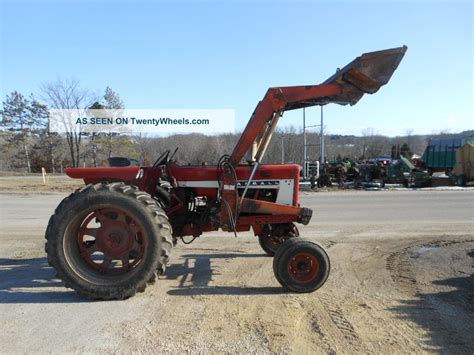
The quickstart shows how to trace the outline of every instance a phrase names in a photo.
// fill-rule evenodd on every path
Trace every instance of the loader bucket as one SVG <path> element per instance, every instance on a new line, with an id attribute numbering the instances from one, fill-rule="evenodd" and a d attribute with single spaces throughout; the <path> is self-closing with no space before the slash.
<path id="1" fill-rule="evenodd" d="M 380 87 L 388 83 L 392 75 L 397 68 L 407 49 L 406 45 L 401 47 L 362 54 L 343 68 L 337 70 L 335 74 L 325 81 L 323 84 L 339 84 L 344 86 L 344 93 L 331 98 L 330 102 L 346 105 L 348 104 L 353 105 L 357 103 L 365 93 L 372 94 L 378 91 Z"/>

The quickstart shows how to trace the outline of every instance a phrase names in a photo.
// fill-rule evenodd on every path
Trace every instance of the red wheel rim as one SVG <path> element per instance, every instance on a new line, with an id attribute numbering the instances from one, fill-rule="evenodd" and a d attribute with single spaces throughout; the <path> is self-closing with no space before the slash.
<path id="1" fill-rule="evenodd" d="M 90 266 L 102 273 L 109 274 L 123 274 L 136 267 L 143 258 L 146 248 L 146 239 L 144 236 L 143 227 L 129 214 L 119 209 L 113 208 L 105 208 L 94 211 L 86 217 L 79 228 L 77 241 L 81 258 Z"/>
<path id="2" fill-rule="evenodd" d="M 288 272 L 291 278 L 301 283 L 308 283 L 314 280 L 317 276 L 319 272 L 320 266 L 318 261 L 316 257 L 309 253 L 302 252 L 293 256 L 290 261 L 288 265 Z"/>

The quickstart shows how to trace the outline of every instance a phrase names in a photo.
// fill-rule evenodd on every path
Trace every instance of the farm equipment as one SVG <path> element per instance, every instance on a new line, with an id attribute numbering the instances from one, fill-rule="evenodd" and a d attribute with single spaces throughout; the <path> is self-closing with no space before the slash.
<path id="1" fill-rule="evenodd" d="M 151 167 L 134 166 L 66 169 L 67 176 L 84 180 L 85 185 L 62 201 L 50 219 L 46 233 L 46 249 L 49 262 L 66 285 L 86 297 L 93 299 L 123 299 L 140 292 L 160 274 L 164 273 L 173 245 L 187 237 L 189 242 L 206 232 L 220 230 L 235 233 L 253 230 L 265 252 L 274 256 L 273 265 L 274 275 L 281 285 L 294 292 L 311 292 L 322 286 L 328 277 L 330 268 L 329 258 L 323 248 L 312 242 L 300 238 L 295 223 L 308 224 L 313 211 L 298 204 L 300 165 L 261 165 L 262 159 L 279 119 L 285 111 L 331 103 L 355 105 L 365 93 L 372 94 L 388 82 L 406 52 L 405 47 L 363 54 L 320 85 L 313 85 L 270 88 L 255 110 L 232 153 L 221 157 L 217 165 L 194 166 L 177 164 L 170 150 L 163 152 Z M 251 153 L 244 164 L 243 159 L 247 153 Z"/>
<path id="2" fill-rule="evenodd" d="M 375 180 L 382 181 L 386 180 L 387 172 L 387 166 L 381 163 L 377 163 L 367 162 L 368 163 L 363 163 L 358 166 L 363 182 L 370 182 Z"/>
<path id="3" fill-rule="evenodd" d="M 387 177 L 387 181 L 391 183 L 402 183 L 406 188 L 413 185 L 416 187 L 429 187 L 431 184 L 431 177 L 429 173 L 425 171 L 414 166 L 407 158 L 401 156 L 398 160 L 392 162 L 388 170 Z"/>
<path id="4" fill-rule="evenodd" d="M 349 180 L 352 181 L 358 179 L 360 176 L 360 172 L 355 162 L 345 159 L 340 159 L 327 163 L 323 164 L 320 175 L 317 181 L 319 187 L 330 187 L 334 182 L 340 186 L 344 185 L 345 181 Z"/>
<path id="5" fill-rule="evenodd" d="M 451 139 L 445 138 L 443 139 L 430 139 L 429 143 L 425 150 L 421 159 L 423 162 L 423 168 L 427 168 L 430 173 L 444 171 L 447 176 L 454 166 L 456 159 L 456 150 L 462 145 L 462 138 L 455 138 Z"/>
<path id="6" fill-rule="evenodd" d="M 458 186 L 466 186 L 470 182 L 474 181 L 474 144 L 467 143 L 462 146 L 456 150 L 456 162 L 454 168 L 450 177 Z"/>

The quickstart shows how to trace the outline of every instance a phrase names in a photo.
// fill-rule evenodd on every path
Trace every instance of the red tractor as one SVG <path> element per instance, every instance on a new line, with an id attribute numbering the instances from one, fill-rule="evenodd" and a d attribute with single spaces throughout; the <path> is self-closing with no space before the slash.
<path id="1" fill-rule="evenodd" d="M 134 166 L 66 169 L 67 176 L 83 179 L 86 185 L 70 195 L 61 202 L 50 219 L 46 232 L 46 249 L 49 264 L 54 267 L 66 286 L 91 299 L 125 299 L 145 290 L 148 283 L 154 282 L 157 276 L 164 273 L 173 246 L 184 237 L 196 238 L 204 232 L 221 230 L 235 233 L 252 230 L 264 251 L 274 257 L 273 266 L 275 276 L 281 285 L 294 292 L 312 292 L 325 284 L 330 268 L 329 258 L 323 249 L 315 243 L 300 238 L 295 223 L 308 224 L 312 215 L 311 209 L 300 207 L 298 198 L 300 165 L 262 165 L 261 161 L 278 122 L 284 111 L 331 103 L 355 105 L 365 93 L 372 94 L 387 83 L 408 49 L 404 47 L 363 54 L 320 85 L 270 88 L 259 103 L 232 153 L 221 157 L 217 165 L 198 166 L 178 165 L 169 150 L 162 153 L 151 167 Z M 242 162 L 247 153 L 247 162 Z"/>

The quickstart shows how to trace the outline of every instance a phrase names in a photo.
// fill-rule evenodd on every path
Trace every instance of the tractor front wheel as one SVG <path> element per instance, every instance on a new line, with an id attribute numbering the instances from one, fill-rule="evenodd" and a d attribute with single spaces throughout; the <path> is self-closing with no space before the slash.
<path id="1" fill-rule="evenodd" d="M 266 225 L 263 230 L 263 233 L 258 236 L 259 243 L 262 249 L 270 256 L 274 256 L 279 247 L 286 241 L 292 238 L 299 237 L 299 232 L 297 228 L 294 224 L 290 223 L 284 223 L 286 224 Z"/>
<path id="2" fill-rule="evenodd" d="M 273 262 L 273 268 L 275 276 L 281 285 L 293 292 L 304 293 L 313 292 L 322 286 L 326 281 L 329 275 L 330 269 L 330 263 L 328 255 L 320 246 L 313 242 L 299 238 L 291 239 L 282 244 L 276 253 Z"/>
<path id="3" fill-rule="evenodd" d="M 72 288 L 81 295 L 90 299 L 125 299 L 145 290 L 147 283 L 152 283 L 158 274 L 164 271 L 172 246 L 172 232 L 167 216 L 151 196 L 135 187 L 120 182 L 89 185 L 72 194 L 61 202 L 49 222 L 46 233 L 46 249 L 49 264 L 56 269 L 58 277 L 62 279 L 67 287 Z"/>

